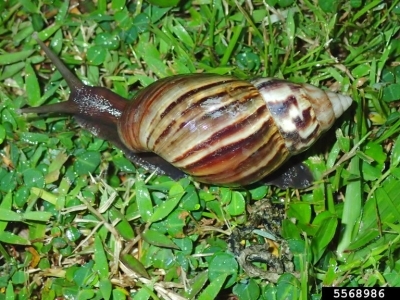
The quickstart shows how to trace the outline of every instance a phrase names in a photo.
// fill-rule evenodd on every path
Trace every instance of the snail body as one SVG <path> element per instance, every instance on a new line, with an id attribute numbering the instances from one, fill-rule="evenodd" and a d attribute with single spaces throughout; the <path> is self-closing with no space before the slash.
<path id="1" fill-rule="evenodd" d="M 38 40 L 38 42 L 64 77 L 71 89 L 70 99 L 65 102 L 34 108 L 23 108 L 22 112 L 46 113 L 51 112 L 72 113 L 81 126 L 98 136 L 109 140 L 125 151 L 131 160 L 145 167 L 152 169 L 156 166 L 172 177 L 178 177 L 183 173 L 190 175 L 199 182 L 233 186 L 244 186 L 260 180 L 275 171 L 292 156 L 305 151 L 317 140 L 352 103 L 351 97 L 323 90 L 308 84 L 295 84 L 285 80 L 270 78 L 260 78 L 250 81 L 240 80 L 234 77 L 209 74 L 176 75 L 159 80 L 138 92 L 132 102 L 128 101 L 116 94 L 104 88 L 86 86 L 68 70 L 54 53 Z M 290 171 L 289 177 L 303 175 Z"/>

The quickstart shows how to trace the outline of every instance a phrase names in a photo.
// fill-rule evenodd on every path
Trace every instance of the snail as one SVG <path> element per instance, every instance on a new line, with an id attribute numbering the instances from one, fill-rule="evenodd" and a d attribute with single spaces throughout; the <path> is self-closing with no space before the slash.
<path id="1" fill-rule="evenodd" d="M 88 130 L 98 137 L 108 140 L 124 151 L 128 158 L 138 165 L 150 170 L 156 170 L 175 179 L 188 174 L 198 182 L 229 186 L 245 186 L 261 180 L 268 175 L 273 174 L 291 157 L 308 149 L 343 113 L 352 104 L 352 99 L 348 96 L 326 91 L 309 84 L 298 84 L 275 78 L 259 78 L 249 81 L 240 80 L 234 77 L 212 74 L 200 74 L 176 75 L 159 80 L 139 91 L 131 102 L 103 87 L 93 87 L 84 85 L 41 40 L 35 37 L 41 47 L 65 79 L 71 90 L 68 101 L 39 107 L 22 108 L 21 113 L 67 113 L 72 114 L 80 126 Z M 283 187 L 304 187 L 312 183 L 312 175 L 303 164 L 294 164 L 267 182 Z"/>

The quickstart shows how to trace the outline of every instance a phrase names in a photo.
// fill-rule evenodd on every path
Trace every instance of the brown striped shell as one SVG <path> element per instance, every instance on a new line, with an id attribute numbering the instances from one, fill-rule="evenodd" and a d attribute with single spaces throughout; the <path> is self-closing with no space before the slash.
<path id="1" fill-rule="evenodd" d="M 274 171 L 290 157 L 305 150 L 317 140 L 351 104 L 351 98 L 346 96 L 324 91 L 309 84 L 295 84 L 281 79 L 261 78 L 251 81 L 243 81 L 232 77 L 209 74 L 193 74 L 169 77 L 158 81 L 141 91 L 123 112 L 118 124 L 118 132 L 125 145 L 133 151 L 146 152 L 154 152 L 182 171 L 194 177 L 197 181 L 225 185 L 247 185 L 259 180 Z"/>
<path id="2" fill-rule="evenodd" d="M 108 140 L 124 151 L 128 158 L 137 164 L 151 170 L 158 170 L 176 179 L 181 177 L 183 172 L 192 176 L 198 181 L 220 185 L 248 185 L 261 179 L 273 172 L 292 156 L 304 151 L 317 140 L 352 103 L 350 97 L 322 90 L 309 84 L 296 84 L 281 79 L 261 78 L 246 82 L 230 76 L 222 76 L 214 74 L 195 74 L 174 76 L 162 79 L 141 90 L 131 102 L 102 87 L 90 87 L 83 84 L 43 42 L 34 37 L 61 73 L 71 89 L 71 93 L 68 101 L 40 107 L 20 109 L 24 113 L 71 113 L 80 125 L 97 136 Z M 266 182 L 284 187 L 307 187 L 313 176 L 300 165 L 291 167 L 280 176 Z"/>

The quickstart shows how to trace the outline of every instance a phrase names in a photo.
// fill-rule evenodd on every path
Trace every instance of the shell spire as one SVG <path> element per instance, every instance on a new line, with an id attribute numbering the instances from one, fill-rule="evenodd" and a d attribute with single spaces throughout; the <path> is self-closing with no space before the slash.
<path id="1" fill-rule="evenodd" d="M 297 84 L 285 80 L 273 78 L 260 78 L 252 81 L 252 82 L 259 91 L 263 98 L 280 132 L 291 155 L 295 155 L 306 150 L 325 132 L 334 124 L 335 120 L 341 116 L 345 110 L 349 108 L 352 103 L 352 99 L 348 96 L 326 91 L 309 84 Z"/>
<path id="2" fill-rule="evenodd" d="M 326 91 L 326 93 L 328 97 L 332 104 L 332 106 L 336 119 L 340 117 L 351 105 L 353 103 L 353 99 L 350 97 L 346 95 L 341 94 L 332 92 L 330 91 Z"/>

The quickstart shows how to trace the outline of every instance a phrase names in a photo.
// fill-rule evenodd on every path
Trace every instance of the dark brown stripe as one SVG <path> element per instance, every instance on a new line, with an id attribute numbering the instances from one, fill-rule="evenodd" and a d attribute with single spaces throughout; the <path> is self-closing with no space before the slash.
<path id="1" fill-rule="evenodd" d="M 298 131 L 288 132 L 282 132 L 283 137 L 284 135 L 285 140 L 289 140 L 293 141 L 293 144 L 309 144 L 312 139 L 317 140 L 320 129 L 319 127 L 320 127 L 318 123 L 314 130 L 307 138 L 303 138 L 299 135 Z M 297 147 L 291 147 L 289 150 L 296 153 L 298 152 L 296 148 Z M 301 149 L 300 153 L 301 152 L 305 150 L 306 149 Z"/>
<path id="2" fill-rule="evenodd" d="M 200 116 L 200 119 L 205 119 L 211 117 L 209 116 L 218 112 L 223 112 L 229 110 L 229 106 L 233 105 L 237 105 L 241 103 L 246 102 L 253 98 L 259 97 L 258 91 L 251 86 L 247 85 L 241 85 L 230 89 L 230 94 L 225 90 L 224 92 L 218 93 L 212 95 L 213 98 L 228 96 L 234 91 L 240 90 L 242 91 L 241 96 L 237 101 L 231 102 L 226 101 L 226 104 L 219 108 L 213 111 L 208 111 L 207 114 Z M 185 119 L 185 114 L 189 114 L 193 111 L 197 109 L 204 109 L 200 107 L 204 102 L 210 99 L 210 95 L 206 97 L 201 99 L 196 102 L 189 107 L 181 113 L 182 119 Z M 182 122 L 179 127 L 178 131 L 186 126 L 188 122 L 193 120 L 187 120 L 189 121 Z"/>
<path id="3" fill-rule="evenodd" d="M 169 112 L 170 112 L 181 103 L 186 101 L 190 98 L 194 98 L 197 94 L 203 93 L 209 95 L 199 99 L 193 104 L 183 111 L 181 113 L 181 117 L 195 108 L 199 106 L 210 98 L 210 94 L 213 97 L 222 97 L 227 95 L 226 91 L 219 93 L 213 93 L 211 92 L 207 93 L 207 91 L 219 86 L 228 84 L 238 80 L 234 78 L 231 79 L 221 78 L 217 75 L 211 74 L 193 74 L 190 76 L 185 76 L 186 82 L 175 83 L 175 85 L 171 87 L 176 88 L 180 85 L 185 87 L 189 83 L 196 80 L 196 76 L 202 79 L 209 77 L 210 78 L 214 77 L 216 81 L 208 84 L 199 84 L 201 85 L 192 84 L 195 88 L 186 92 L 180 96 L 174 101 L 169 104 L 166 108 L 160 115 L 160 119 L 165 118 Z M 170 124 L 161 134 L 155 141 L 154 146 L 158 145 L 162 140 L 162 138 L 166 137 L 171 130 L 172 124 Z M 150 138 L 153 134 L 156 127 L 155 122 L 159 122 L 159 118 L 152 120 L 153 122 L 151 126 L 153 129 L 152 131 L 147 133 L 147 145 Z M 179 129 L 183 127 L 187 122 L 180 125 Z M 177 121 L 171 118 L 171 119 L 174 125 Z"/>
<path id="4" fill-rule="evenodd" d="M 157 101 L 160 101 L 167 90 L 178 85 L 187 86 L 185 81 L 196 80 L 197 78 L 201 79 L 207 77 L 211 78 L 214 77 L 218 78 L 219 76 L 214 74 L 193 74 L 187 75 L 178 75 L 161 79 L 151 84 L 137 93 L 131 103 L 129 104 L 128 113 L 123 114 L 121 121 L 123 118 L 125 123 L 129 122 L 132 123 L 134 119 L 136 119 L 135 124 L 131 130 L 125 130 L 123 134 L 125 141 L 135 147 L 139 147 L 138 143 L 139 143 L 138 137 L 142 134 L 147 134 L 147 143 L 152 132 L 139 132 L 140 125 L 149 113 L 152 110 L 157 109 Z M 159 119 L 154 119 L 150 121 L 153 123 L 148 125 L 151 127 L 156 128 L 157 124 L 153 124 Z M 228 77 L 221 77 L 225 80 L 221 82 L 228 82 L 236 79 L 231 79 Z M 146 145 L 141 145 L 140 148 L 146 147 Z"/>
<path id="5" fill-rule="evenodd" d="M 311 140 L 315 138 L 319 131 L 319 124 L 317 120 L 311 114 L 312 107 L 308 107 L 308 108 L 302 111 L 302 118 L 298 117 L 290 120 L 295 124 L 296 130 L 294 131 L 287 131 L 283 128 L 279 128 L 280 131 L 285 140 L 290 140 L 295 142 L 293 143 L 302 143 L 308 144 Z M 297 99 L 293 96 L 289 96 L 284 102 L 269 102 L 268 106 L 273 116 L 277 118 L 282 118 L 290 119 L 289 112 L 293 105 L 297 110 L 300 110 Z M 317 125 L 313 132 L 308 137 L 304 139 L 299 134 L 298 132 L 315 123 L 317 123 Z M 294 151 L 295 147 L 291 147 L 290 151 Z"/>
<path id="6" fill-rule="evenodd" d="M 197 145 L 180 156 L 176 158 L 174 162 L 177 162 L 186 158 L 190 156 L 194 153 L 207 148 L 214 144 L 219 142 L 229 137 L 234 135 L 238 132 L 242 130 L 247 126 L 251 126 L 255 121 L 257 122 L 259 118 L 267 113 L 267 109 L 265 104 L 257 109 L 254 113 L 248 116 L 242 116 L 245 118 L 238 120 L 233 124 L 222 129 L 214 134 L 205 141 Z M 248 138 L 262 133 L 258 133 L 264 130 L 265 122 L 257 133 L 249 136 Z M 228 145 L 226 150 L 222 148 L 218 149 L 216 152 L 220 151 L 230 151 Z M 240 146 L 242 142 L 246 143 L 246 140 L 237 142 L 237 144 Z M 272 121 L 271 117 L 268 122 L 268 127 Z M 232 145 L 232 150 L 237 146 Z M 213 154 L 208 155 L 212 156 Z"/>
<path id="7" fill-rule="evenodd" d="M 305 127 L 310 126 L 315 120 L 311 115 L 311 107 L 310 107 L 305 110 L 302 111 L 302 118 L 298 117 L 297 117 L 293 120 L 296 125 L 297 130 L 307 128 Z"/>
<path id="8" fill-rule="evenodd" d="M 184 80 L 186 76 L 177 75 L 179 76 L 168 77 L 155 82 L 151 84 L 137 93 L 120 119 L 120 124 L 133 124 L 129 126 L 124 125 L 125 129 L 121 133 L 125 141 L 130 147 L 139 149 L 143 152 L 147 145 L 140 145 L 139 136 L 146 133 L 140 132 L 141 125 L 144 119 L 152 108 L 153 104 L 165 91 L 171 84 L 175 84 L 180 81 Z"/>
<path id="9" fill-rule="evenodd" d="M 254 98 L 258 96 L 258 91 L 253 87 L 244 82 L 246 84 L 237 86 L 229 88 L 229 94 L 226 89 L 222 92 L 218 93 L 210 93 L 209 95 L 199 99 L 185 110 L 181 112 L 180 120 L 187 120 L 180 123 L 175 133 L 178 134 L 180 130 L 186 126 L 189 122 L 193 121 L 193 116 L 189 116 L 196 110 L 201 111 L 205 111 L 205 109 L 201 107 L 204 102 L 208 101 L 211 97 L 216 98 L 221 97 L 229 97 L 232 93 L 237 91 L 241 91 L 240 95 L 239 100 L 232 102 L 226 101 L 226 104 L 217 109 L 212 111 L 210 110 L 203 114 L 198 114 L 198 120 L 204 120 L 209 119 L 211 115 L 220 112 L 222 116 L 226 116 L 226 111 L 232 109 L 232 111 L 240 104 Z M 154 145 L 158 145 L 170 132 L 171 126 L 166 129 L 161 134 L 156 140 Z M 154 130 L 149 134 L 148 141 L 151 134 Z M 244 120 L 237 120 L 240 121 L 246 121 Z M 229 98 L 234 100 L 235 98 Z M 232 106 L 234 108 L 228 108 Z M 177 122 L 174 120 L 174 124 Z"/>
<path id="10" fill-rule="evenodd" d="M 284 85 L 289 84 L 291 85 L 292 83 L 286 80 L 274 78 L 271 78 L 273 79 L 267 81 L 265 80 L 254 85 L 259 90 L 264 89 L 268 91 L 281 88 Z"/>
<path id="11" fill-rule="evenodd" d="M 248 185 L 263 178 L 275 170 L 289 157 L 289 153 L 287 151 L 283 142 L 279 141 L 281 138 L 279 134 L 275 134 L 269 142 L 262 144 L 262 146 L 249 157 L 233 169 L 227 169 L 223 172 L 216 174 L 212 174 L 195 177 L 202 181 L 211 182 L 232 183 L 235 185 Z M 259 167 L 253 172 L 245 176 L 241 175 L 252 166 L 253 168 L 256 164 Z M 272 151 L 274 154 L 268 161 L 264 161 L 259 157 L 264 158 L 271 154 Z"/>
<path id="12" fill-rule="evenodd" d="M 237 182 L 241 185 L 247 185 L 255 182 L 260 180 L 273 172 L 281 166 L 290 156 L 288 152 L 287 153 L 286 147 L 283 142 L 279 147 L 275 145 L 273 151 L 275 151 L 275 155 L 265 164 L 261 166 L 254 172 L 245 176 L 241 177 Z M 265 144 L 257 153 L 258 157 L 264 157 L 271 152 L 271 144 Z M 283 157 L 283 153 L 286 149 L 287 154 L 287 157 Z M 244 166 L 240 166 L 240 170 L 245 170 Z M 258 161 L 252 161 L 256 164 Z M 277 137 L 280 138 L 282 137 Z"/>
<path id="13" fill-rule="evenodd" d="M 179 75 L 162 79 L 155 83 L 159 83 L 151 90 L 151 97 L 146 102 L 146 110 L 153 109 L 157 109 L 156 103 L 153 104 L 154 100 L 161 101 L 161 103 L 167 102 L 163 99 L 165 93 L 167 89 L 177 89 L 178 86 L 186 87 L 188 81 L 195 80 L 197 76 L 202 78 L 206 77 L 210 77 L 213 75 L 197 74 L 192 74 L 190 75 Z M 214 82 L 211 84 L 205 85 L 201 85 L 197 88 L 193 90 L 189 90 L 167 106 L 165 110 L 160 114 L 160 117 L 153 118 L 149 127 L 153 129 L 147 133 L 146 145 L 148 145 L 151 137 L 158 126 L 160 119 L 164 118 L 171 110 L 185 100 L 199 92 L 209 89 L 216 85 L 220 84 L 220 82 Z M 172 124 L 171 126 L 171 122 L 165 130 L 170 131 Z M 160 142 L 158 137 L 154 145 Z M 166 132 L 161 134 L 168 134 Z"/>
<path id="14" fill-rule="evenodd" d="M 296 96 L 290 95 L 283 101 L 277 101 L 275 102 L 271 100 L 267 103 L 268 107 L 272 114 L 272 115 L 276 116 L 280 118 L 289 118 L 289 116 L 288 112 L 289 112 L 291 107 L 295 107 L 297 109 L 295 110 L 300 110 Z"/>
<path id="15" fill-rule="evenodd" d="M 158 145 L 164 138 L 168 136 L 168 135 L 171 131 L 173 125 L 177 123 L 177 119 L 170 118 L 171 120 L 170 124 L 167 127 L 157 138 L 154 144 L 154 146 Z M 190 113 L 196 107 L 200 107 L 201 103 L 209 99 L 209 97 L 205 97 L 198 101 L 187 109 L 182 112 L 181 112 L 180 116 L 178 119 L 179 120 L 189 119 L 188 118 L 187 116 L 185 119 L 184 115 Z M 189 122 L 193 121 L 193 119 L 191 119 L 180 123 L 176 131 L 176 133 L 178 133 L 180 129 L 181 129 L 186 126 Z M 155 129 L 153 125 L 153 130 L 149 133 L 147 141 L 148 141 L 150 137 L 153 133 Z M 216 94 L 212 96 L 218 97 L 219 95 L 220 94 Z M 165 119 L 165 114 L 164 116 L 160 116 Z M 221 97 L 223 93 L 221 93 Z M 168 111 L 172 110 L 172 108 Z"/>
<path id="16" fill-rule="evenodd" d="M 195 174 L 197 170 L 205 168 L 210 165 L 217 164 L 222 161 L 226 161 L 236 156 L 239 158 L 243 158 L 243 149 L 250 149 L 261 139 L 265 136 L 267 136 L 270 129 L 274 124 L 272 118 L 271 118 L 265 122 L 258 131 L 241 140 L 220 148 L 195 162 L 185 167 L 189 172 Z M 220 139 L 210 138 L 207 143 L 203 143 L 202 145 L 198 145 L 196 148 L 200 149 L 206 147 L 211 144 L 219 141 Z M 229 136 L 241 126 L 234 126 L 232 131 L 229 129 L 224 129 L 225 133 Z M 184 156 L 188 156 L 188 152 L 193 153 L 194 151 L 190 149 Z M 265 141 L 267 143 L 269 142 Z"/>
<path id="17" fill-rule="evenodd" d="M 140 91 L 135 98 L 135 101 L 140 101 L 140 105 L 145 105 L 146 110 L 147 109 L 152 106 L 154 102 L 159 100 L 165 92 L 165 90 L 171 87 L 171 86 L 180 85 L 182 81 L 187 81 L 187 75 L 176 75 L 178 76 L 167 77 L 154 82 L 145 88 Z"/>
<path id="18" fill-rule="evenodd" d="M 159 99 L 166 92 L 164 91 L 172 85 L 170 84 L 179 84 L 179 81 L 184 81 L 186 76 L 177 75 L 179 76 L 168 77 L 157 81 L 151 84 L 147 87 L 141 90 L 135 97 L 132 102 L 132 105 L 130 105 L 130 111 L 128 119 L 132 121 L 138 111 L 140 119 L 135 122 L 135 128 L 140 128 L 144 118 L 149 114 L 149 112 L 153 107 L 153 103 Z M 146 147 L 148 143 L 150 135 L 150 132 L 145 133 L 134 130 L 130 135 L 135 137 L 136 142 L 139 143 L 138 136 L 141 134 L 147 134 L 146 145 L 142 145 L 142 147 Z"/>
<path id="19" fill-rule="evenodd" d="M 202 108 L 200 109 L 205 110 L 200 106 L 205 103 L 204 102 L 208 101 L 211 97 L 215 98 L 222 97 L 220 98 L 228 96 L 227 92 L 225 91 L 218 93 L 213 93 L 211 96 L 210 94 L 202 98 L 197 100 L 196 102 L 192 104 L 180 113 L 181 117 L 183 117 L 187 114 L 188 114 L 192 111 L 198 108 Z M 222 109 L 226 107 L 227 106 L 222 106 Z M 188 123 L 190 121 L 189 119 Z"/>
<path id="20" fill-rule="evenodd" d="M 172 109 L 189 98 L 201 92 L 203 92 L 214 87 L 219 85 L 224 84 L 227 82 L 235 81 L 235 79 L 233 79 L 229 81 L 225 80 L 221 80 L 217 81 L 218 77 L 216 75 L 216 82 L 211 83 L 209 84 L 197 86 L 195 84 L 196 88 L 194 89 L 190 89 L 185 93 L 180 96 L 174 101 L 169 104 L 164 111 L 160 114 L 160 118 L 164 118 Z M 190 80 L 195 80 L 195 78 L 194 78 Z M 176 86 L 175 86 L 171 88 L 176 88 Z M 190 78 L 185 78 L 188 79 Z"/>
<path id="21" fill-rule="evenodd" d="M 157 147 L 162 140 L 166 137 L 168 136 L 168 135 L 171 131 L 173 127 L 176 123 L 176 120 L 172 120 L 156 140 L 154 143 L 153 148 L 157 148 Z M 148 143 L 149 139 L 150 135 L 149 134 L 147 141 Z"/>
<path id="22" fill-rule="evenodd" d="M 247 82 L 243 82 L 243 84 L 232 87 L 227 86 L 225 87 L 229 87 L 229 90 L 225 89 L 224 91 L 217 93 L 211 93 L 204 97 L 198 100 L 186 109 L 185 110 L 181 112 L 181 116 L 183 116 L 193 110 L 201 106 L 205 102 L 211 98 L 215 98 L 228 96 L 228 97 L 234 92 L 238 91 L 242 91 L 241 95 L 241 99 L 236 99 L 240 101 L 234 101 L 237 102 L 242 103 L 247 101 L 248 99 L 253 98 L 258 94 L 257 90 L 255 89 L 251 86 L 249 86 Z M 225 109 L 226 111 L 226 107 L 232 103 L 227 101 L 226 105 L 220 108 L 221 109 Z M 217 111 L 210 111 L 209 114 L 216 112 Z M 245 96 L 248 92 L 249 96 Z M 250 95 L 250 92 L 254 92 L 252 93 Z"/>
<path id="23" fill-rule="evenodd" d="M 298 83 L 288 82 L 288 86 L 294 95 L 295 94 L 301 93 L 300 90 L 303 89 L 303 85 L 300 83 Z"/>

